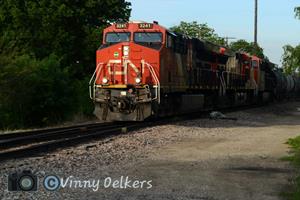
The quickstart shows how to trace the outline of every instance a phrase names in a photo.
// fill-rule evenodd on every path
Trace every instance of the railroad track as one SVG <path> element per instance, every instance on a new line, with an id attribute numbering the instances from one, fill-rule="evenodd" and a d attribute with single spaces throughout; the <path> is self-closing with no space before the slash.
<path id="1" fill-rule="evenodd" d="M 78 144 L 83 143 L 92 139 L 99 139 L 121 134 L 130 131 L 147 126 L 146 123 L 93 123 L 95 124 L 80 125 L 69 127 L 49 129 L 27 132 L 16 133 L 1 135 L 0 138 L 0 162 L 2 161 L 16 158 L 40 155 L 44 152 L 50 152 L 61 147 L 72 146 Z"/>
<path id="2" fill-rule="evenodd" d="M 35 156 L 39 156 L 46 152 L 50 152 L 59 148 L 72 146 L 89 141 L 93 139 L 101 139 L 117 135 L 141 128 L 157 125 L 160 125 L 180 121 L 202 117 L 208 113 L 208 111 L 192 115 L 182 115 L 182 116 L 173 118 L 165 117 L 159 120 L 150 122 L 119 122 L 97 123 L 82 125 L 78 125 L 69 127 L 46 129 L 0 135 L 0 162 L 17 158 Z"/>
<path id="3" fill-rule="evenodd" d="M 78 125 L 70 127 L 56 128 L 8 134 L 0 135 L 0 162 L 2 161 L 16 158 L 40 155 L 45 152 L 50 152 L 58 148 L 72 146 L 89 141 L 93 139 L 101 139 L 121 134 L 141 128 L 152 126 L 160 125 L 199 118 L 208 117 L 208 114 L 213 110 L 209 109 L 204 111 L 191 114 L 187 114 L 175 117 L 176 118 L 164 117 L 159 120 L 150 122 L 119 122 L 97 123 L 82 125 Z M 226 113 L 243 109 L 243 110 L 251 108 L 260 107 L 259 106 L 251 106 L 245 106 L 216 109 Z"/>

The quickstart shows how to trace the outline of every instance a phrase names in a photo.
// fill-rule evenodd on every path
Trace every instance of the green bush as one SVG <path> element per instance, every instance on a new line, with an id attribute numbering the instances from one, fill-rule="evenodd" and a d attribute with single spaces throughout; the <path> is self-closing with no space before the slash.
<path id="1" fill-rule="evenodd" d="M 38 60 L 29 55 L 23 55 L 17 57 L 8 64 L 4 66 L 0 69 L 0 128 L 16 128 L 32 126 L 41 126 L 59 122 L 66 119 L 76 112 L 75 102 L 77 99 L 77 94 L 74 85 L 69 76 L 68 68 L 60 66 L 60 60 L 57 56 L 52 55 L 42 60 Z"/>
<path id="2" fill-rule="evenodd" d="M 91 116 L 93 115 L 94 105 L 92 102 L 92 101 L 89 96 L 89 87 L 88 89 L 90 77 L 87 77 L 82 80 L 76 80 L 74 83 L 74 88 L 75 86 L 77 96 L 76 101 L 77 102 L 76 107 L 76 114 L 78 114 L 86 116 Z"/>
<path id="3" fill-rule="evenodd" d="M 292 155 L 288 157 L 285 158 L 285 160 L 290 161 L 295 167 L 299 169 L 300 167 L 300 136 L 297 137 L 292 139 L 289 139 L 287 143 L 291 146 L 292 150 Z M 285 192 L 284 191 L 284 195 L 287 199 L 292 200 L 299 200 L 300 198 L 300 175 L 298 175 L 293 181 L 293 183 L 292 188 L 289 188 L 289 191 Z"/>

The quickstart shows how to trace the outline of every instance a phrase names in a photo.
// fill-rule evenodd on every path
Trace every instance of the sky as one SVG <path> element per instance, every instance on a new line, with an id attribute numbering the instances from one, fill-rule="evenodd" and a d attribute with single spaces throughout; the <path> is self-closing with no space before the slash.
<path id="1" fill-rule="evenodd" d="M 158 21 L 160 25 L 168 28 L 172 26 L 177 25 L 182 21 L 190 22 L 195 21 L 202 23 L 207 23 L 210 27 L 214 28 L 217 34 L 222 37 L 233 37 L 237 39 L 244 39 L 248 41 L 253 41 L 254 36 L 254 0 L 130 0 L 132 11 L 130 20 L 142 20 L 147 22 Z M 263 48 L 265 53 L 272 62 L 281 65 L 281 59 L 283 52 L 283 46 L 287 44 L 294 45 L 300 44 L 300 21 L 294 17 L 294 8 L 300 5 L 300 0 L 258 0 L 259 7 L 258 14 L 258 43 Z"/>

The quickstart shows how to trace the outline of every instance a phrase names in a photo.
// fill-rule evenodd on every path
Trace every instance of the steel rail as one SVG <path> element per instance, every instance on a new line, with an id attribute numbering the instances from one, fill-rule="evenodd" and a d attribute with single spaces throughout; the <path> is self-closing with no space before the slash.
<path id="1" fill-rule="evenodd" d="M 73 146 L 77 144 L 83 143 L 89 140 L 96 138 L 104 138 L 116 135 L 123 134 L 130 130 L 141 128 L 147 126 L 146 123 L 136 123 L 126 124 L 122 123 L 120 124 L 103 126 L 88 128 L 84 129 L 83 127 L 80 132 L 76 129 L 69 129 L 64 132 L 60 130 L 55 132 L 41 133 L 37 135 L 29 135 L 21 137 L 21 136 L 0 141 L 0 162 L 11 159 L 30 156 L 39 155 L 45 152 L 50 152 L 60 147 L 64 147 Z"/>
<path id="2" fill-rule="evenodd" d="M 37 134 L 21 135 L 17 137 L 1 140 L 0 141 L 0 151 L 10 148 L 18 146 L 23 145 L 40 142 L 52 140 L 56 140 L 61 138 L 70 137 L 82 134 L 85 134 L 94 131 L 103 131 L 114 128 L 122 127 L 126 124 L 118 124 L 114 125 L 106 124 L 98 124 L 98 126 L 87 126 L 79 128 L 73 128 L 56 131 L 44 132 Z"/>
<path id="3" fill-rule="evenodd" d="M 0 134 L 0 141 L 3 140 L 20 137 L 32 135 L 37 135 L 52 132 L 62 132 L 68 130 L 72 130 L 79 129 L 77 130 L 84 129 L 90 127 L 94 127 L 105 126 L 114 124 L 116 123 L 111 122 L 108 122 L 104 123 L 91 123 L 78 125 L 62 127 L 50 128 L 34 130 L 27 131 L 23 131 L 10 133 Z"/>

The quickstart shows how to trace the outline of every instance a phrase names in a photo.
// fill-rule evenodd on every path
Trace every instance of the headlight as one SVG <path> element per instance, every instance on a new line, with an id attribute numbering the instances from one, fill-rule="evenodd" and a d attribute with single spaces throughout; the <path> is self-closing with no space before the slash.
<path id="1" fill-rule="evenodd" d="M 127 92 L 125 91 L 121 91 L 120 94 L 122 96 L 126 96 L 127 94 Z"/>
<path id="2" fill-rule="evenodd" d="M 129 54 L 129 46 L 123 46 L 123 56 L 128 56 Z"/>
<path id="3" fill-rule="evenodd" d="M 108 80 L 105 76 L 102 80 L 103 85 L 104 84 L 107 84 L 108 82 Z"/>
<path id="4" fill-rule="evenodd" d="M 141 82 L 141 78 L 137 77 L 135 79 L 136 84 L 140 84 Z"/>

